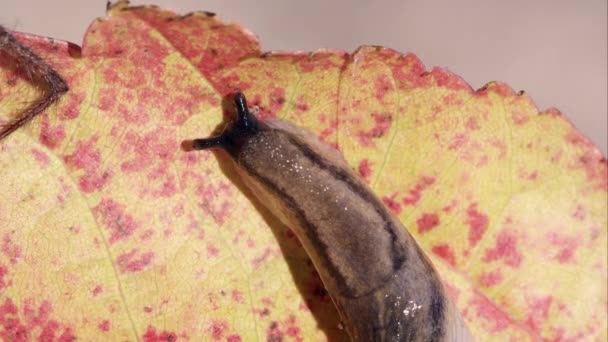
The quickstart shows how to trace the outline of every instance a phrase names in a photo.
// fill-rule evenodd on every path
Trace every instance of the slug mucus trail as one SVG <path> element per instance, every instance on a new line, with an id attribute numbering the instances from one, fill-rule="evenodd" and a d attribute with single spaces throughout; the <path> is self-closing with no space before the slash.
<path id="1" fill-rule="evenodd" d="M 449 299 L 436 271 L 427 257 L 401 223 L 354 173 L 337 151 L 322 142 L 311 133 L 281 120 L 259 121 L 249 112 L 244 94 L 238 93 L 233 96 L 238 119 L 229 123 L 219 136 L 192 140 L 192 150 L 220 148 L 227 152 L 236 165 L 236 170 L 255 196 L 297 235 L 316 268 L 342 319 L 342 323 L 353 341 L 466 341 L 473 340 L 460 315 Z"/>

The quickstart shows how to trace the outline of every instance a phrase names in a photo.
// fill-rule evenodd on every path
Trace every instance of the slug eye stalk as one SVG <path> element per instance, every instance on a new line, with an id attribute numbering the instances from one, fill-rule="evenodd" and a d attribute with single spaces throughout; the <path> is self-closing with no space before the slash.
<path id="1" fill-rule="evenodd" d="M 234 103 L 237 115 L 236 120 L 227 125 L 223 132 L 218 136 L 206 138 L 196 139 L 192 141 L 192 149 L 197 150 L 202 150 L 212 148 L 230 149 L 232 147 L 239 147 L 245 139 L 247 137 L 253 135 L 259 131 L 259 123 L 256 117 L 249 111 L 244 94 L 240 93 L 234 94 Z"/>

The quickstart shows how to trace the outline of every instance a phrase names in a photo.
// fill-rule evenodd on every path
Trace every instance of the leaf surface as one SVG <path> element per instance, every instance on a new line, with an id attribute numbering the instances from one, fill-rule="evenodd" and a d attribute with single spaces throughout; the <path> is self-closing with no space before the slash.
<path id="1" fill-rule="evenodd" d="M 530 98 L 494 81 L 476 92 L 457 76 L 440 67 L 427 71 L 418 57 L 382 48 L 363 47 L 351 54 L 326 49 L 310 53 L 262 53 L 252 33 L 202 12 L 183 16 L 152 7 L 131 8 L 121 1 L 89 27 L 81 49 L 71 44 L 21 34 L 18 39 L 44 57 L 68 82 L 71 90 L 54 106 L 0 144 L 0 334 L 5 340 L 66 339 L 74 335 L 80 340 L 211 340 L 243 341 L 282 338 L 289 340 L 345 339 L 336 311 L 300 244 L 288 228 L 279 223 L 241 184 L 223 153 L 186 153 L 179 147 L 183 140 L 209 136 L 223 122 L 222 96 L 241 89 L 263 117 L 279 117 L 311 130 L 326 142 L 340 149 L 350 164 L 409 229 L 434 262 L 474 335 L 481 341 L 606 340 L 607 163 L 603 155 L 554 108 L 540 113 Z M 7 59 L 0 60 L 0 120 L 6 120 L 37 98 L 37 91 Z"/>

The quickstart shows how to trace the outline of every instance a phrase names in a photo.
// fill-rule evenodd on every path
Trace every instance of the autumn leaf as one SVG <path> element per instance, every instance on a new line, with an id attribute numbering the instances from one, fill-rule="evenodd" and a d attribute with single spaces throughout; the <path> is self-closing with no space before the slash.
<path id="1" fill-rule="evenodd" d="M 139 340 L 148 341 L 217 340 L 240 341 L 273 339 L 298 340 L 347 339 L 331 301 L 297 239 L 243 187 L 223 153 L 185 152 L 179 146 L 185 140 L 209 136 L 224 121 L 223 96 L 241 89 L 263 117 L 278 117 L 306 128 L 338 148 L 352 166 L 408 228 L 434 262 L 474 335 L 481 341 L 606 340 L 607 272 L 607 163 L 601 153 L 554 108 L 540 112 L 529 97 L 495 81 L 475 91 L 459 77 L 439 67 L 427 71 L 418 57 L 383 48 L 364 47 L 351 54 L 330 50 L 301 53 L 264 54 L 252 34 L 236 25 L 226 25 L 208 12 L 181 16 L 153 7 L 131 8 L 121 1 L 88 28 L 82 48 L 69 43 L 22 34 L 17 38 L 47 60 L 68 82 L 71 90 L 53 107 L 0 143 L 0 335 L 5 340 Z M 0 121 L 8 120 L 39 96 L 36 88 L 26 81 L 23 71 L 6 58 L 0 60 Z"/>

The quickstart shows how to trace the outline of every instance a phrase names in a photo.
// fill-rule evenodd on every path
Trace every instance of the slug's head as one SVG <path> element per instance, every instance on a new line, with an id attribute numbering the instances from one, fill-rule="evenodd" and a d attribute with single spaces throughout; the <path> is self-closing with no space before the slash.
<path id="1" fill-rule="evenodd" d="M 239 151 L 249 138 L 256 134 L 261 128 L 261 124 L 254 115 L 249 112 L 244 94 L 237 92 L 234 96 L 234 103 L 236 108 L 237 118 L 226 126 L 219 136 L 192 140 L 192 150 L 200 150 L 212 148 L 221 148 L 226 150 L 231 153 Z"/>

